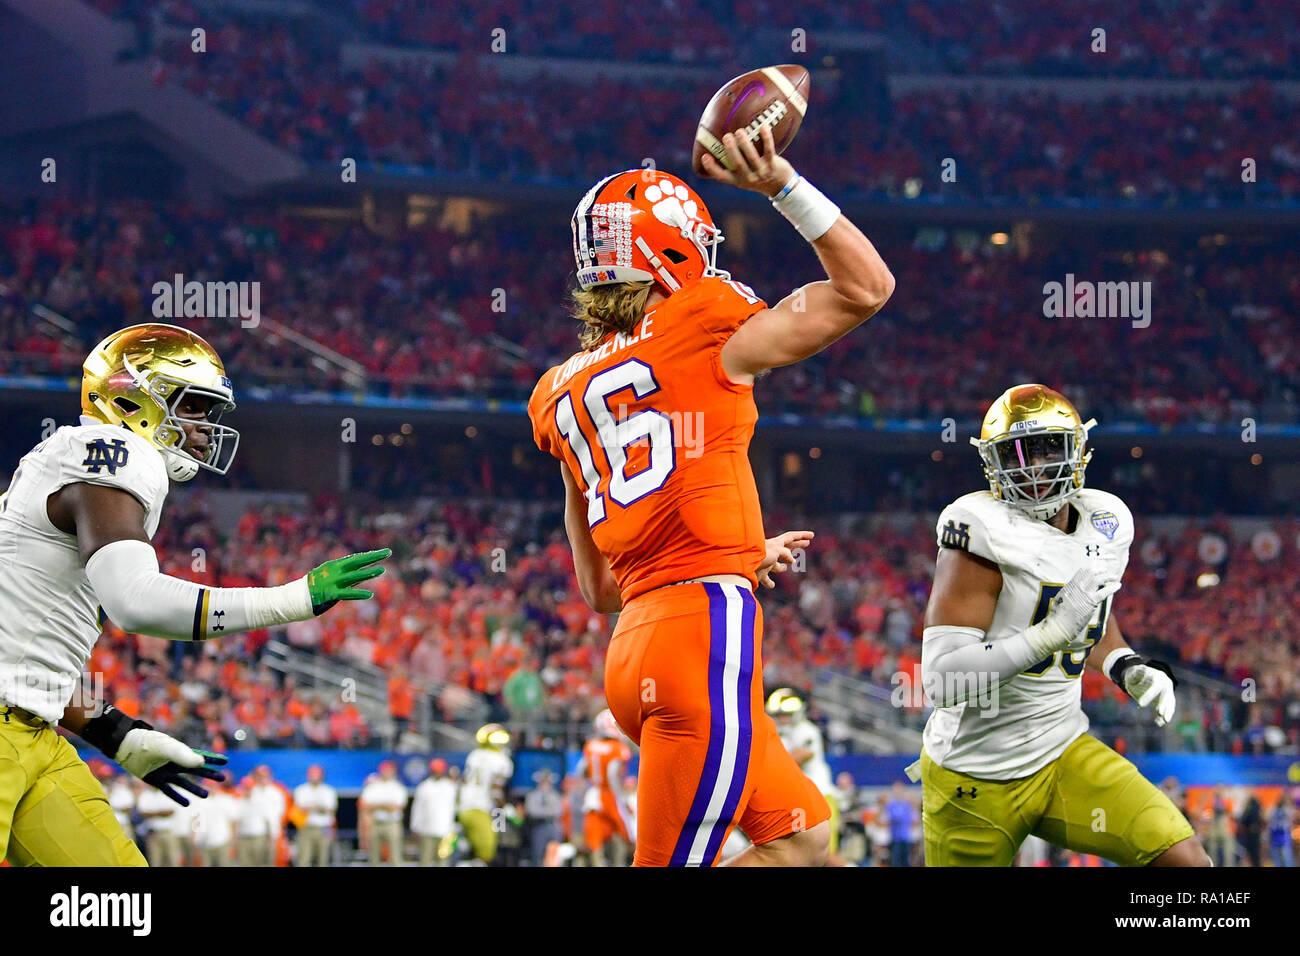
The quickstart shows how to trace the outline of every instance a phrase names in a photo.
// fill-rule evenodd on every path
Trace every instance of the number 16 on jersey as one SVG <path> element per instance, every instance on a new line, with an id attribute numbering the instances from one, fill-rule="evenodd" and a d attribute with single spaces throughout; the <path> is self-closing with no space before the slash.
<path id="1" fill-rule="evenodd" d="M 616 393 L 631 389 L 639 401 L 661 390 L 650 366 L 637 359 L 630 359 L 595 375 L 588 381 L 581 400 L 588 427 L 580 423 L 571 392 L 566 392 L 555 405 L 556 426 L 570 446 L 579 464 L 588 502 L 588 525 L 593 528 L 607 517 L 608 500 L 624 508 L 661 489 L 675 469 L 675 437 L 671 417 L 658 409 L 645 408 L 617 421 L 608 401 Z M 628 473 L 628 446 L 649 440 L 649 464 L 632 474 Z M 600 463 L 589 436 L 593 436 L 600 451 Z"/>

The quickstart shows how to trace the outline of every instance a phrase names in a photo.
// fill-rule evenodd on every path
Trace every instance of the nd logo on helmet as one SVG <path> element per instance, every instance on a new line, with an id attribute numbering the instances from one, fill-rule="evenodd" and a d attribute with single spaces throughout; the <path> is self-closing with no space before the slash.
<path id="1" fill-rule="evenodd" d="M 110 475 L 115 475 L 118 468 L 125 466 L 128 460 L 129 451 L 123 439 L 115 439 L 111 443 L 104 439 L 98 439 L 87 444 L 87 456 L 82 464 L 87 467 L 87 472 L 93 474 L 100 474 L 102 468 L 107 468 Z"/>

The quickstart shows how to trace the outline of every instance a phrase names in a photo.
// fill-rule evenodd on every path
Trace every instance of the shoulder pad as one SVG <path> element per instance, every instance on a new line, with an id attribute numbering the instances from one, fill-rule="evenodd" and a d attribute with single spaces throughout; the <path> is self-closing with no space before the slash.
<path id="1" fill-rule="evenodd" d="M 937 543 L 939 547 L 962 550 L 998 564 L 1002 563 L 994 538 L 996 530 L 1008 517 L 997 510 L 1005 507 L 987 492 L 977 492 L 958 499 L 946 507 L 940 515 L 936 525 Z"/>

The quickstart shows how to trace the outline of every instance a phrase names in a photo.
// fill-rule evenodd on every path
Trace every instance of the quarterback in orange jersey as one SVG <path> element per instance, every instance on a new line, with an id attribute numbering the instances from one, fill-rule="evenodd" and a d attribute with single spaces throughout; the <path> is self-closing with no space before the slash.
<path id="1" fill-rule="evenodd" d="M 623 773 L 633 755 L 610 710 L 600 711 L 594 721 L 595 735 L 585 743 L 575 774 L 583 778 L 588 789 L 584 801 L 583 839 L 587 850 L 591 855 L 593 865 L 606 866 L 604 846 L 612 840 L 616 841 L 610 856 L 615 866 L 626 865 L 626 850 L 633 842 L 634 825 L 623 792 Z"/>
<path id="2" fill-rule="evenodd" d="M 792 560 L 792 548 L 812 540 L 806 531 L 765 539 L 757 491 L 747 452 L 758 413 L 752 395 L 755 375 L 814 355 L 872 316 L 891 295 L 894 279 L 872 245 L 835 205 L 776 153 L 769 129 L 762 130 L 762 154 L 748 138 L 723 137 L 734 172 L 705 156 L 705 171 L 712 179 L 765 194 L 815 249 L 828 277 L 800 288 L 772 308 L 714 264 L 721 234 L 701 200 L 680 178 L 642 168 L 606 177 L 585 194 L 571 219 L 578 281 L 573 296 L 583 350 L 541 376 L 528 405 L 537 446 L 559 459 L 567 496 L 565 522 L 582 595 L 597 612 L 621 612 L 605 661 L 605 691 L 613 716 L 640 750 L 636 865 L 715 865 L 725 838 L 737 824 L 754 845 L 728 862 L 743 865 L 804 865 L 824 863 L 829 835 L 827 802 L 789 757 L 764 709 L 761 654 L 762 617 L 753 588 Z"/>

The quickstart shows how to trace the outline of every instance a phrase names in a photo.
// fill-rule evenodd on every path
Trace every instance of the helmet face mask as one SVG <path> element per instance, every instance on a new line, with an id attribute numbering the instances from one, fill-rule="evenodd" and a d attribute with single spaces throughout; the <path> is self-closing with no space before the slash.
<path id="1" fill-rule="evenodd" d="M 154 398 L 158 408 L 163 410 L 161 420 L 154 430 L 153 442 L 166 455 L 169 473 L 174 480 L 185 481 L 195 476 L 200 468 L 224 475 L 232 465 L 240 435 L 234 428 L 219 423 L 224 412 L 233 411 L 236 406 L 227 394 L 160 373 L 154 374 L 136 372 L 140 387 Z M 186 438 L 184 425 L 199 423 L 208 438 L 207 452 L 201 459 L 184 450 Z M 191 396 L 210 400 L 211 404 L 205 418 L 199 419 L 182 416 L 178 410 Z"/>
<path id="2" fill-rule="evenodd" d="M 1085 470 L 1092 453 L 1087 448 L 1087 434 L 1096 421 L 1081 422 L 1077 412 L 1064 396 L 1041 385 L 1015 386 L 999 397 L 987 414 L 980 439 L 970 439 L 979 451 L 986 478 L 995 497 L 1039 520 L 1051 520 L 1084 485 Z"/>
<path id="3" fill-rule="evenodd" d="M 235 408 L 232 389 L 219 356 L 205 340 L 183 328 L 162 324 L 143 324 L 124 329 L 105 338 L 87 358 L 83 366 L 82 413 L 105 424 L 122 425 L 151 442 L 163 454 L 169 476 L 176 481 L 188 481 L 202 469 L 227 474 L 238 448 L 239 431 L 220 422 L 221 415 Z M 202 459 L 185 450 L 187 426 L 200 428 L 208 440 Z M 205 399 L 209 406 L 201 419 L 179 412 L 193 398 Z"/>

